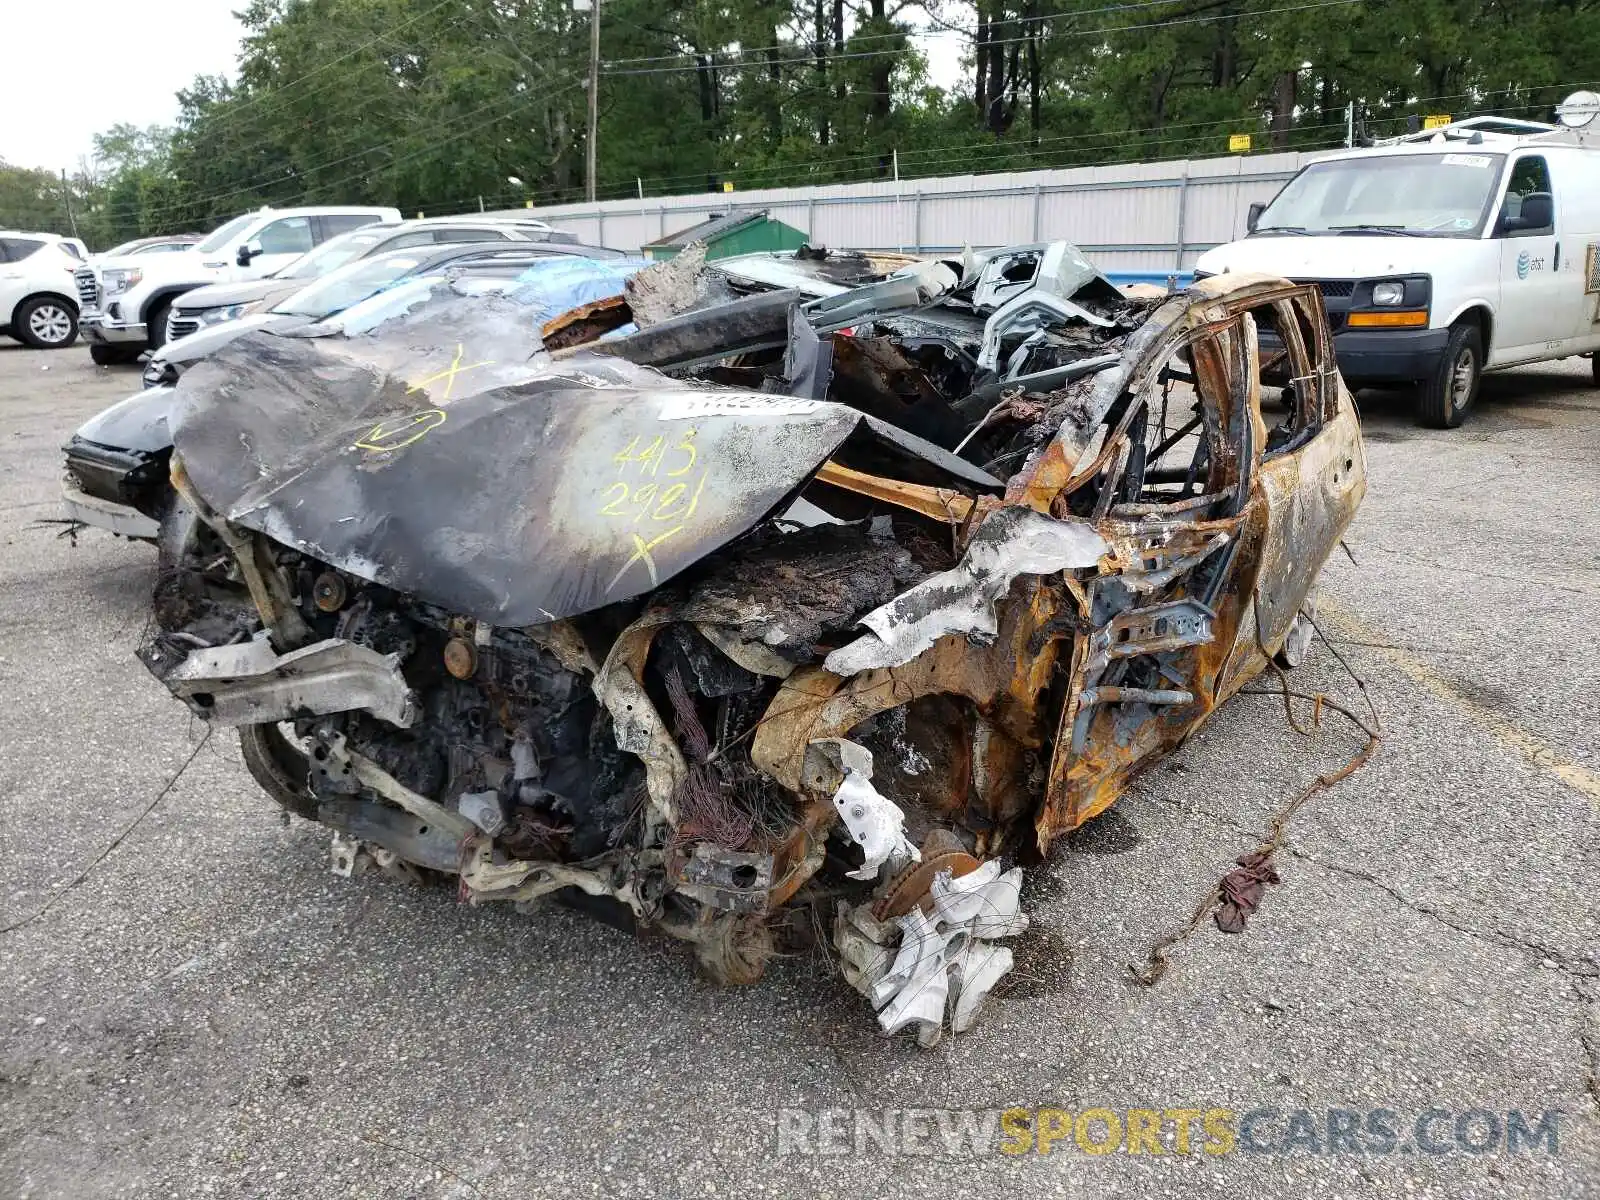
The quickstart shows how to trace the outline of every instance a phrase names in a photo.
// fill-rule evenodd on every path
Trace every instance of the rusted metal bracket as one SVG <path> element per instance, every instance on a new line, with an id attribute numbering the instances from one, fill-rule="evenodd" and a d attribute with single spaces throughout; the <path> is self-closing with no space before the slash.
<path id="1" fill-rule="evenodd" d="M 848 491 L 902 507 L 939 521 L 958 526 L 966 522 L 977 504 L 973 499 L 953 490 L 903 482 L 857 471 L 829 460 L 823 464 L 815 476 L 817 480 Z"/>

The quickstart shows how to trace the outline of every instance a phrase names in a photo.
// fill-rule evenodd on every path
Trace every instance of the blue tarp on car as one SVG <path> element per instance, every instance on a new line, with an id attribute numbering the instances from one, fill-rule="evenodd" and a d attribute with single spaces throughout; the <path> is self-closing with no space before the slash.
<path id="1" fill-rule="evenodd" d="M 560 255 L 532 265 L 517 277 L 516 285 L 508 294 L 510 299 L 531 309 L 535 322 L 540 324 L 582 305 L 623 294 L 624 282 L 649 263 L 643 259 L 594 260 L 573 256 Z"/>

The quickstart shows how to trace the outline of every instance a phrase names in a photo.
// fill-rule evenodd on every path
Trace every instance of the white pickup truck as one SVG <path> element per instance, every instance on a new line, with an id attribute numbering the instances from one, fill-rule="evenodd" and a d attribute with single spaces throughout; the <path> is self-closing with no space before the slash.
<path id="1" fill-rule="evenodd" d="M 79 268 L 74 275 L 79 302 L 78 325 L 96 364 L 134 362 L 145 349 L 159 347 L 165 342 L 168 310 L 175 299 L 187 291 L 211 283 L 250 280 L 269 274 L 332 236 L 372 223 L 400 221 L 399 210 L 384 207 L 323 206 L 252 211 L 230 220 L 191 249 L 173 253 L 106 258 Z"/>

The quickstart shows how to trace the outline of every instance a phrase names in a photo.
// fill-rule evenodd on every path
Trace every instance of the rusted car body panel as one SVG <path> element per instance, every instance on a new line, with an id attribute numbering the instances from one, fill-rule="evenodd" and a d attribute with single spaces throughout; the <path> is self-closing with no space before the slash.
<path id="1" fill-rule="evenodd" d="M 833 904 L 833 936 L 847 980 L 870 998 L 885 1030 L 914 1029 L 925 1043 L 968 1025 L 1011 959 L 1001 940 L 1022 931 L 1017 868 L 1114 802 L 1133 773 L 1174 747 L 1279 652 L 1366 486 L 1358 420 L 1335 366 L 1319 292 L 1270 278 L 1217 277 L 1162 301 L 1123 301 L 1074 250 L 1031 246 L 986 264 L 924 263 L 813 300 L 775 290 L 730 297 L 725 283 L 698 309 L 683 279 L 643 280 L 651 296 L 679 295 L 677 310 L 628 335 L 496 367 L 452 396 L 460 371 L 415 383 L 347 348 L 248 338 L 183 379 L 193 403 L 175 433 L 182 566 L 164 574 L 145 662 L 199 715 L 241 725 L 251 768 L 281 803 L 336 828 L 336 860 L 453 872 L 472 902 L 586 895 L 691 943 L 717 978 L 753 979 L 800 904 Z M 618 328 L 628 314 L 606 305 L 546 325 L 566 339 Z M 1263 384 L 1282 390 L 1282 417 L 1263 416 Z M 783 282 L 822 265 L 748 271 Z M 452 364 L 477 361 L 465 335 Z"/>

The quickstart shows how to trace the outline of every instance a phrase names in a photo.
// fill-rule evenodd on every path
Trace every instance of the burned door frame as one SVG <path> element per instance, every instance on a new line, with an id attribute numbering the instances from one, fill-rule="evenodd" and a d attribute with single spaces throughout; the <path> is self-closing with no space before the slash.
<path id="1" fill-rule="evenodd" d="M 1259 413 L 1259 355 L 1256 331 L 1247 311 L 1264 303 L 1261 292 L 1189 307 L 1128 374 L 1121 417 L 1094 461 L 1111 465 L 1095 509 L 1097 526 L 1116 549 L 1110 567 L 1071 591 L 1079 620 L 1043 806 L 1035 823 L 1038 850 L 1113 804 L 1130 774 L 1152 756 L 1173 748 L 1215 705 L 1220 666 L 1214 648 L 1233 643 L 1241 608 L 1226 585 L 1238 568 L 1238 538 L 1248 519 L 1264 434 Z M 1199 496 L 1133 498 L 1108 506 L 1107 493 L 1128 491 L 1120 477 L 1129 467 L 1127 432 L 1131 423 L 1152 404 L 1167 364 L 1186 353 L 1192 371 L 1208 456 L 1206 479 Z M 1087 481 L 1079 469 L 1061 491 L 1063 496 Z M 1190 594 L 1189 582 L 1201 583 L 1201 595 Z"/>
<path id="2" fill-rule="evenodd" d="M 1311 290 L 1273 301 L 1291 363 L 1290 382 L 1294 390 L 1296 427 L 1284 445 L 1262 450 L 1258 479 L 1260 542 L 1251 583 L 1253 648 L 1236 645 L 1236 660 L 1224 694 L 1229 694 L 1262 667 L 1247 668 L 1253 658 L 1263 663 L 1279 650 L 1313 586 L 1315 571 L 1334 548 L 1365 492 L 1365 466 L 1355 405 L 1339 374 L 1319 291 Z M 1303 335 L 1309 331 L 1313 343 L 1306 345 Z"/>
<path id="3" fill-rule="evenodd" d="M 1007 500 L 1070 519 L 1072 496 L 1099 481 L 1091 521 L 1112 547 L 1097 575 L 1084 581 L 1070 574 L 1019 578 L 1002 606 L 999 637 L 986 649 L 948 638 L 903 666 L 842 678 L 819 667 L 800 667 L 762 722 L 751 751 L 758 767 L 799 794 L 816 796 L 796 842 L 778 855 L 792 864 L 812 859 L 827 826 L 826 779 L 801 778 L 810 742 L 841 737 L 870 717 L 934 693 L 964 697 L 977 711 L 971 798 L 965 823 L 980 831 L 980 854 L 1012 850 L 1015 819 L 1027 806 L 1018 792 L 1028 759 L 1048 759 L 1046 797 L 1034 826 L 1037 851 L 1112 804 L 1135 769 L 1175 747 L 1228 695 L 1265 666 L 1271 650 L 1257 632 L 1253 590 L 1268 537 L 1268 502 L 1261 489 L 1267 433 L 1260 409 L 1259 346 L 1251 310 L 1288 303 L 1308 321 L 1316 347 L 1306 346 L 1299 320 L 1284 319 L 1290 360 L 1307 377 L 1306 396 L 1327 430 L 1333 416 L 1354 415 L 1337 375 L 1316 290 L 1277 281 L 1235 285 L 1198 303 L 1193 292 L 1174 300 L 1135 359 L 1116 371 L 1109 390 L 1084 401 L 1110 430 L 1093 455 L 1076 449 L 1088 441 L 1083 420 L 1012 481 Z M 1130 459 L 1126 430 L 1160 385 L 1162 364 L 1189 348 L 1210 453 L 1202 494 L 1163 502 L 1118 498 Z M 1155 655 L 1167 677 L 1135 688 L 1101 680 L 1110 662 Z M 982 500 L 948 516 L 969 531 L 995 507 Z M 1286 479 L 1304 446 L 1277 456 Z M 1060 698 L 1053 740 L 1044 717 Z M 1199 580 L 1203 595 L 1187 595 L 1185 580 Z"/>
<path id="4" fill-rule="evenodd" d="M 1215 707 L 1265 667 L 1284 640 L 1323 560 L 1364 495 L 1365 472 L 1355 405 L 1338 374 L 1320 294 L 1315 288 L 1266 281 L 1241 288 L 1236 281 L 1216 304 L 1191 308 L 1184 336 L 1204 352 L 1194 355 L 1197 391 L 1219 411 L 1205 426 L 1226 433 L 1221 449 L 1237 453 L 1236 474 L 1210 479 L 1205 491 L 1222 508 L 1230 483 L 1236 490 L 1223 515 L 1200 520 L 1148 523 L 1155 505 L 1113 507 L 1099 529 L 1116 546 L 1134 546 L 1118 571 L 1103 573 L 1074 594 L 1085 631 L 1074 647 L 1073 669 L 1037 830 L 1039 850 L 1114 803 L 1132 772 L 1177 746 Z M 1269 454 L 1267 429 L 1261 411 L 1260 348 L 1253 310 L 1272 307 L 1295 384 L 1298 427 L 1285 445 Z M 1184 571 L 1203 582 L 1203 595 L 1168 598 L 1170 603 L 1108 615 L 1094 604 L 1108 580 L 1141 593 L 1167 586 Z M 1156 655 L 1164 687 L 1089 692 L 1109 661 Z M 1163 338 L 1149 352 L 1168 356 L 1181 343 Z M 1135 509 L 1142 520 L 1118 525 L 1117 516 Z M 1089 699 L 1102 701 L 1093 717 L 1083 713 Z M 1142 367 L 1129 378 L 1149 379 L 1150 371 Z M 1192 574 L 1210 559 L 1209 576 Z"/>

